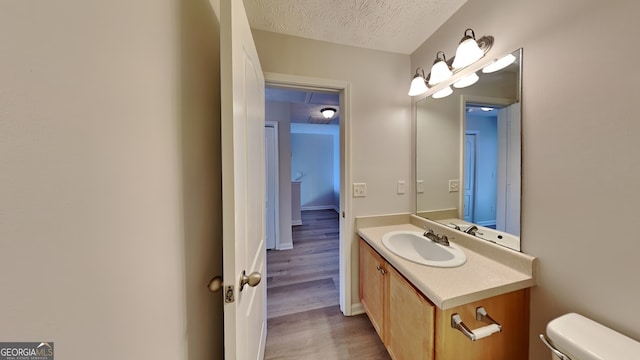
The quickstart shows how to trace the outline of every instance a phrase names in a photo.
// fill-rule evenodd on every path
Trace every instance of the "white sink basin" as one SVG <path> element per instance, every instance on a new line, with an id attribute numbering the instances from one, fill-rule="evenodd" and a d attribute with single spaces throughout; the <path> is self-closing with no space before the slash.
<path id="1" fill-rule="evenodd" d="M 446 246 L 438 244 L 425 237 L 422 232 L 414 231 L 392 231 L 383 235 L 382 242 L 385 247 L 395 254 L 407 260 L 420 264 L 437 267 L 456 267 L 466 263 L 466 256 L 462 250 L 455 244 L 450 244 L 450 246 Z"/>

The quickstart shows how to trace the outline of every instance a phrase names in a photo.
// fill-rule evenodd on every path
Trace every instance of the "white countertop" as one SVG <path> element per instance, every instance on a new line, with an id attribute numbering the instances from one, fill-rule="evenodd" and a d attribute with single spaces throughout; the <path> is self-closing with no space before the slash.
<path id="1" fill-rule="evenodd" d="M 453 268 L 440 268 L 417 264 L 404 259 L 394 254 L 383 245 L 381 239 L 386 232 L 399 230 L 424 231 L 421 227 L 408 223 L 403 224 L 365 227 L 358 229 L 358 234 L 403 275 L 433 303 L 443 310 L 536 285 L 535 276 L 536 258 L 506 248 L 501 249 L 496 245 L 479 243 L 483 240 L 469 239 L 470 235 L 448 232 L 445 226 L 428 223 L 438 234 L 445 234 L 449 236 L 450 241 L 461 247 L 467 258 L 466 263 L 461 266 Z"/>

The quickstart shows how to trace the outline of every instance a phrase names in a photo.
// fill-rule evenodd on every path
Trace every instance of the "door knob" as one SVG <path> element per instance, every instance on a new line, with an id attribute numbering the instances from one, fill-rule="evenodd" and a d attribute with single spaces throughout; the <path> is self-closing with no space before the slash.
<path id="1" fill-rule="evenodd" d="M 221 290 L 223 285 L 222 277 L 220 276 L 214 276 L 210 281 L 208 285 L 209 290 L 212 292 L 216 292 Z"/>
<path id="2" fill-rule="evenodd" d="M 244 287 L 244 286 L 248 284 L 249 286 L 254 287 L 260 283 L 261 279 L 261 274 L 258 272 L 254 272 L 248 275 L 246 275 L 246 271 L 243 270 L 242 275 L 240 281 L 240 291 L 242 291 Z"/>

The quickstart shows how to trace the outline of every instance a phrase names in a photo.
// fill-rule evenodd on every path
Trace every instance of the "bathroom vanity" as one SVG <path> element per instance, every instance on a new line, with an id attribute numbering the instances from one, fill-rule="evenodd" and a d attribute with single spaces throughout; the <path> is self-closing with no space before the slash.
<path id="1" fill-rule="evenodd" d="M 529 288 L 535 285 L 535 258 L 453 231 L 445 226 L 411 215 L 406 223 L 380 226 L 372 225 L 358 226 L 359 244 L 359 289 L 361 304 L 393 359 L 526 359 L 528 354 L 529 302 Z M 444 268 L 422 265 L 398 256 L 382 243 L 383 234 L 400 231 L 424 231 L 424 225 L 438 233 L 447 235 L 466 255 L 466 261 L 462 266 Z M 462 321 L 465 326 L 456 326 L 454 318 Z M 487 313 L 489 318 L 478 315 L 478 311 Z M 467 336 L 461 331 L 463 327 L 468 331 Z"/>

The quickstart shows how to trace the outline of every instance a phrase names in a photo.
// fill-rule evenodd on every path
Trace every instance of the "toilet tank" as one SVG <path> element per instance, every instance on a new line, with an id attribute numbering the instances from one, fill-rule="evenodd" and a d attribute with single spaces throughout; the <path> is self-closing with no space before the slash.
<path id="1" fill-rule="evenodd" d="M 574 313 L 570 313 L 559 317 L 548 323 L 546 330 L 548 338 L 540 335 L 541 339 L 549 346 L 566 355 L 564 359 L 577 360 L 619 360 L 640 359 L 640 342 L 630 338 L 581 315 Z M 558 353 L 553 355 L 553 359 L 563 359 Z"/>

